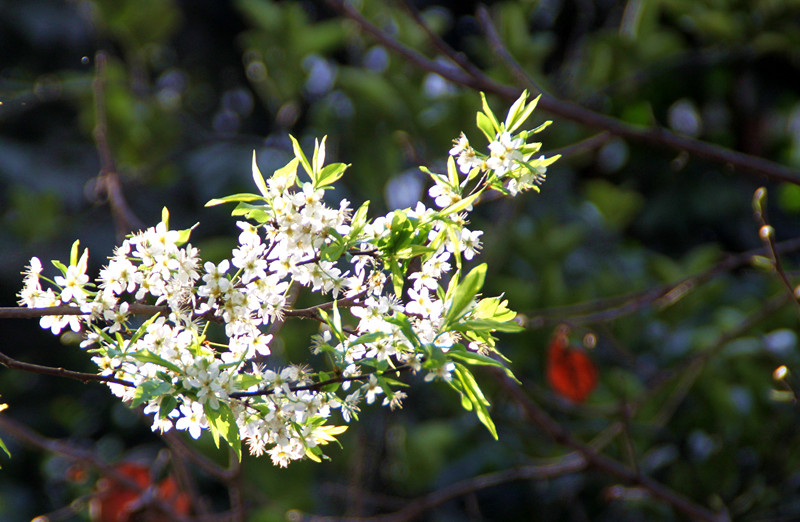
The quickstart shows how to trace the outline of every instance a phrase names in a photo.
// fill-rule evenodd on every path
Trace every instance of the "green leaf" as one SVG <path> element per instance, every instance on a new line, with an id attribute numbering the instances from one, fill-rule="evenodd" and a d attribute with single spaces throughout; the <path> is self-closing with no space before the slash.
<path id="1" fill-rule="evenodd" d="M 401 331 L 408 341 L 416 348 L 420 347 L 420 342 L 407 316 L 402 313 L 398 313 L 393 316 L 384 318 L 384 320 L 392 324 L 394 324 L 400 327 Z"/>
<path id="2" fill-rule="evenodd" d="M 521 112 L 525 107 L 525 102 L 528 94 L 527 90 L 524 90 L 511 106 L 508 111 L 504 125 L 507 131 L 511 132 L 523 122 L 517 120 Z"/>
<path id="3" fill-rule="evenodd" d="M 526 329 L 514 321 L 499 321 L 492 319 L 468 319 L 470 320 L 463 321 L 453 326 L 453 329 L 460 331 L 492 332 L 495 331 L 513 333 L 526 330 Z"/>
<path id="4" fill-rule="evenodd" d="M 320 173 L 324 164 L 326 152 L 325 141 L 326 143 L 327 136 L 324 136 L 320 143 L 315 137 L 314 153 L 312 159 L 312 169 L 314 172 L 316 174 Z M 319 177 L 316 179 L 319 180 Z"/>
<path id="5" fill-rule="evenodd" d="M 171 385 L 163 381 L 150 380 L 144 382 L 137 387 L 134 393 L 131 407 L 137 407 L 151 400 L 167 393 L 171 390 Z"/>
<path id="6" fill-rule="evenodd" d="M 152 324 L 161 314 L 155 314 L 143 323 L 130 338 L 129 345 L 133 346 L 136 342 L 146 331 L 150 324 Z M 123 340 L 119 332 L 116 332 L 117 336 L 117 341 L 120 347 Z"/>
<path id="7" fill-rule="evenodd" d="M 413 244 L 396 252 L 396 257 L 399 259 L 406 259 L 414 257 L 420 255 L 431 253 L 436 251 L 438 249 L 425 245 Z"/>
<path id="8" fill-rule="evenodd" d="M 473 376 L 467 368 L 460 364 L 456 363 L 454 373 L 463 387 L 465 393 L 472 404 L 480 421 L 488 430 L 496 441 L 498 438 L 496 428 L 490 416 L 487 408 L 490 404 L 483 394 Z"/>
<path id="9" fill-rule="evenodd" d="M 265 197 L 269 197 L 269 193 L 267 185 L 258 167 L 256 160 L 256 153 L 254 149 L 252 159 L 252 172 L 253 178 L 257 187 L 261 193 Z"/>
<path id="10" fill-rule="evenodd" d="M 81 241 L 78 240 L 74 241 L 71 248 L 70 259 L 70 265 L 77 265 L 78 261 L 79 247 L 80 242 Z"/>
<path id="11" fill-rule="evenodd" d="M 397 297 L 402 299 L 402 295 L 403 287 L 405 282 L 404 277 L 404 273 L 396 258 L 389 258 L 389 265 L 394 292 Z"/>
<path id="12" fill-rule="evenodd" d="M 445 208 L 438 212 L 440 215 L 445 217 L 455 213 L 458 213 L 464 210 L 473 204 L 475 200 L 479 197 L 482 192 L 483 191 L 479 191 L 474 194 L 451 205 Z"/>
<path id="13" fill-rule="evenodd" d="M 131 357 L 141 362 L 150 363 L 155 364 L 168 369 L 179 374 L 182 374 L 181 369 L 174 364 L 147 350 L 143 350 L 130 354 Z"/>
<path id="14" fill-rule="evenodd" d="M 528 131 L 530 135 L 531 134 L 534 134 L 542 132 L 546 128 L 553 123 L 552 120 L 548 120 L 543 123 L 532 130 Z M 537 99 L 538 101 L 538 96 Z"/>
<path id="15" fill-rule="evenodd" d="M 450 184 L 453 189 L 458 189 L 460 181 L 458 171 L 456 165 L 455 158 L 452 156 L 448 156 L 447 166 L 448 176 L 448 180 Z"/>
<path id="16" fill-rule="evenodd" d="M 51 262 L 57 269 L 61 271 L 62 275 L 66 275 L 67 270 L 67 266 L 65 265 L 61 262 L 57 260 L 52 260 Z"/>
<path id="17" fill-rule="evenodd" d="M 369 207 L 370 201 L 368 200 L 362 204 L 356 212 L 355 212 L 351 221 L 351 230 L 358 230 L 359 234 L 365 225 L 367 220 L 367 215 Z"/>
<path id="18" fill-rule="evenodd" d="M 331 185 L 341 178 L 343 174 L 349 165 L 342 163 L 334 163 L 322 168 L 317 175 L 315 186 L 316 189 L 323 188 Z"/>
<path id="19" fill-rule="evenodd" d="M 241 193 L 219 198 L 215 198 L 209 201 L 204 205 L 207 207 L 216 206 L 221 204 L 233 202 L 247 202 L 260 200 L 261 201 L 265 201 L 264 197 L 256 194 L 246 193 Z"/>
<path id="20" fill-rule="evenodd" d="M 320 259 L 323 261 L 327 261 L 332 262 L 338 260 L 342 255 L 346 249 L 346 245 L 342 242 L 338 242 L 333 243 L 322 248 L 320 252 Z"/>
<path id="21" fill-rule="evenodd" d="M 2 449 L 10 459 L 11 456 L 10 452 L 1 437 L 0 440 L 0 449 Z"/>
<path id="22" fill-rule="evenodd" d="M 519 382 L 511 370 L 497 360 L 491 358 L 468 350 L 462 344 L 456 344 L 445 354 L 451 359 L 460 361 L 467 364 L 481 366 L 488 366 L 497 368 L 503 370 L 508 377 L 519 383 Z"/>
<path id="23" fill-rule="evenodd" d="M 486 98 L 485 93 L 481 92 L 480 94 L 481 98 L 483 114 L 489 119 L 496 134 L 500 130 L 500 126 L 496 117 L 493 113 L 487 102 Z M 492 138 L 493 140 L 494 134 Z"/>
<path id="24" fill-rule="evenodd" d="M 312 182 L 316 184 L 315 174 L 307 158 L 303 152 L 297 140 L 290 134 L 290 138 L 292 142 L 293 148 L 296 158 L 301 164 L 310 177 Z"/>
<path id="25" fill-rule="evenodd" d="M 224 402 L 220 402 L 216 411 L 207 404 L 204 405 L 204 409 L 215 443 L 219 448 L 219 436 L 221 435 L 235 452 L 240 462 L 241 460 L 241 442 L 239 436 L 239 430 L 233 413 L 229 406 Z"/>
<path id="26" fill-rule="evenodd" d="M 164 223 L 166 229 L 169 230 L 169 212 L 167 207 L 166 206 L 162 208 L 161 222 Z"/>
<path id="27" fill-rule="evenodd" d="M 481 404 L 487 406 L 490 404 L 483 394 L 469 369 L 460 363 L 455 363 L 454 373 L 456 373 L 461 383 L 464 387 L 465 392 L 467 393 L 474 405 Z"/>
<path id="28" fill-rule="evenodd" d="M 331 329 L 333 334 L 338 340 L 343 342 L 346 338 L 342 330 L 341 319 L 337 308 L 334 303 L 333 317 L 324 310 L 319 308 L 318 312 L 321 317 Z"/>
<path id="29" fill-rule="evenodd" d="M 510 125 L 506 125 L 508 131 L 512 132 L 518 128 L 522 124 L 523 124 L 532 113 L 536 107 L 541 97 L 541 94 L 533 99 L 516 117 L 517 119 Z M 539 132 L 552 122 L 545 122 L 547 123 L 537 127 L 538 128 L 531 132 Z M 527 91 L 523 94 L 527 95 Z"/>
<path id="30" fill-rule="evenodd" d="M 383 332 L 369 332 L 371 333 L 364 334 L 349 343 L 349 346 L 354 346 L 362 344 L 370 343 L 389 336 L 390 334 Z"/>
<path id="31" fill-rule="evenodd" d="M 254 220 L 260 223 L 266 223 L 272 219 L 272 215 L 266 206 L 260 205 L 254 205 L 244 202 L 240 202 L 231 213 L 232 216 L 244 216 L 248 219 Z"/>
<path id="32" fill-rule="evenodd" d="M 192 230 L 197 227 L 200 223 L 197 223 L 190 228 L 178 231 L 179 235 L 176 243 L 178 246 L 182 246 L 188 242 L 190 238 Z"/>
<path id="33" fill-rule="evenodd" d="M 476 116 L 476 122 L 477 126 L 485 136 L 490 143 L 495 139 L 497 133 L 495 131 L 491 121 L 484 113 L 478 112 Z"/>
<path id="34" fill-rule="evenodd" d="M 176 398 L 172 395 L 165 395 L 161 400 L 159 407 L 159 418 L 163 419 L 168 417 L 169 414 L 178 407 L 178 402 Z"/>
<path id="35" fill-rule="evenodd" d="M 454 292 L 451 305 L 445 317 L 445 330 L 459 319 L 467 310 L 472 303 L 475 297 L 483 285 L 487 269 L 487 265 L 484 263 L 477 266 L 470 271 L 457 286 Z"/>

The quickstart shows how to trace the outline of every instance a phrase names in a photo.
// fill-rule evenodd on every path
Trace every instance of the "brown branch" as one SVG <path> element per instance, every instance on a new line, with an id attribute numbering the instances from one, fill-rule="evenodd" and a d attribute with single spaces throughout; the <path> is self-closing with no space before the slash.
<path id="1" fill-rule="evenodd" d="M 800 185 L 800 172 L 768 160 L 739 152 L 717 145 L 675 134 L 661 127 L 642 128 L 590 110 L 576 104 L 558 99 L 543 93 L 538 107 L 556 116 L 606 131 L 614 135 L 649 144 L 683 151 L 708 160 L 774 179 Z M 472 89 L 494 94 L 509 100 L 514 100 L 520 96 L 519 89 L 499 83 L 484 74 L 472 75 L 461 70 L 430 59 L 401 43 L 371 23 L 349 4 L 340 0 L 324 0 L 328 5 L 356 23 L 362 30 L 372 36 L 383 45 L 419 68 L 439 75 L 452 82 Z M 485 10 L 479 10 L 478 16 L 489 33 L 486 38 L 499 41 Z"/>
<path id="2" fill-rule="evenodd" d="M 311 319 L 319 319 L 319 311 L 333 309 L 334 305 L 341 307 L 349 307 L 358 305 L 358 300 L 365 296 L 367 292 L 367 289 L 357 294 L 340 300 L 328 302 L 302 309 L 284 310 L 283 315 L 287 317 L 297 317 Z"/>
<path id="3" fill-rule="evenodd" d="M 717 522 L 728 521 L 729 517 L 726 512 L 715 513 L 706 508 L 696 504 L 682 495 L 647 476 L 642 474 L 603 454 L 599 453 L 590 446 L 574 438 L 569 432 L 553 419 L 533 401 L 528 397 L 520 386 L 509 378 L 502 372 L 492 370 L 499 382 L 511 398 L 515 402 L 521 407 L 526 417 L 535 425 L 541 429 L 555 441 L 580 453 L 585 459 L 588 466 L 595 468 L 626 482 L 640 486 L 645 489 L 653 496 L 669 504 L 692 520 L 700 520 Z"/>
<path id="4" fill-rule="evenodd" d="M 141 495 L 145 494 L 148 488 L 143 488 L 131 478 L 118 471 L 115 466 L 104 461 L 93 452 L 75 447 L 70 444 L 54 439 L 47 438 L 5 415 L 0 415 L 0 429 L 19 441 L 31 447 L 51 453 L 61 455 L 74 462 L 78 462 L 87 465 L 125 487 Z M 186 519 L 175 512 L 173 507 L 155 498 L 151 498 L 150 503 L 176 521 L 185 521 Z"/>
<path id="5" fill-rule="evenodd" d="M 298 391 L 317 391 L 326 386 L 333 384 L 358 381 L 363 381 L 369 379 L 369 374 L 365 375 L 359 375 L 346 377 L 344 376 L 335 377 L 327 380 L 305 385 L 300 385 L 290 386 L 289 390 L 293 392 Z M 238 398 L 273 395 L 277 388 L 270 388 L 263 390 L 258 390 L 250 392 L 240 392 L 228 394 L 232 398 Z M 406 364 L 380 372 L 381 376 L 393 373 L 399 373 L 408 371 L 412 369 L 411 365 Z"/>
<path id="6" fill-rule="evenodd" d="M 400 4 L 402 5 L 412 18 L 428 37 L 430 41 L 437 49 L 454 63 L 468 74 L 473 76 L 481 73 L 478 67 L 474 64 L 462 53 L 458 52 L 449 45 L 444 40 L 434 33 L 417 8 L 410 0 L 400 0 Z"/>
<path id="7" fill-rule="evenodd" d="M 540 328 L 547 324 L 554 324 L 562 322 L 566 319 L 573 324 L 585 324 L 611 321 L 634 313 L 651 304 L 655 304 L 662 308 L 670 306 L 686 296 L 691 291 L 722 273 L 750 264 L 754 256 L 761 256 L 769 254 L 769 247 L 765 246 L 745 252 L 729 255 L 717 264 L 698 274 L 667 285 L 662 285 L 635 293 L 567 306 L 539 310 L 532 312 L 524 319 L 526 326 L 533 328 Z M 800 237 L 774 244 L 776 254 L 783 254 L 800 250 Z"/>
<path id="8" fill-rule="evenodd" d="M 792 169 L 768 160 L 736 151 L 714 144 L 675 134 L 662 127 L 643 128 L 623 122 L 615 118 L 598 113 L 571 102 L 560 100 L 543 92 L 538 106 L 554 115 L 592 127 L 606 130 L 615 135 L 646 143 L 686 152 L 708 160 L 720 163 L 778 180 L 800 185 L 800 171 Z M 478 18 L 493 48 L 505 48 L 493 25 L 487 9 L 479 5 Z M 515 99 L 520 95 L 514 89 L 498 83 L 486 76 L 476 78 L 486 91 L 495 93 L 508 99 Z M 527 84 L 530 89 L 536 85 Z"/>
<path id="9" fill-rule="evenodd" d="M 653 421 L 654 426 L 665 426 L 688 394 L 691 388 L 697 380 L 708 362 L 729 343 L 753 329 L 757 324 L 774 316 L 775 313 L 788 303 L 794 296 L 783 293 L 773 297 L 763 304 L 751 315 L 739 324 L 736 328 L 722 333 L 712 344 L 686 363 L 682 369 L 676 373 L 678 380 L 675 390 L 668 398 L 664 400 L 661 408 Z"/>
<path id="10" fill-rule="evenodd" d="M 32 308 L 18 307 L 0 307 L 0 319 L 30 319 L 39 318 L 47 316 L 81 316 L 90 315 L 90 312 L 85 312 L 76 306 L 66 305 L 61 306 Z M 169 313 L 170 309 L 167 305 L 160 306 L 137 303 L 129 303 L 128 313 L 136 315 L 154 315 L 158 313 Z"/>
<path id="11" fill-rule="evenodd" d="M 800 300 L 798 299 L 797 290 L 791 282 L 783 266 L 778 252 L 776 246 L 774 228 L 768 224 L 766 213 L 766 190 L 763 186 L 755 191 L 753 200 L 754 216 L 760 227 L 759 232 L 759 236 L 764 244 L 772 259 L 773 267 L 781 281 L 786 288 L 794 303 L 800 310 Z"/>
<path id="12" fill-rule="evenodd" d="M 477 9 L 477 17 L 480 23 L 490 45 L 494 53 L 506 67 L 519 85 L 523 85 L 535 92 L 550 97 L 550 94 L 546 91 L 536 82 L 531 77 L 528 73 L 511 54 L 503 43 L 493 25 L 488 12 L 485 6 L 479 5 Z M 481 71 L 480 75 L 484 75 Z"/>
<path id="13" fill-rule="evenodd" d="M 450 500 L 488 488 L 514 481 L 525 480 L 544 480 L 581 471 L 587 467 L 587 461 L 581 454 L 573 453 L 565 456 L 552 463 L 535 465 L 530 465 L 482 475 L 460 481 L 422 497 L 407 501 L 406 507 L 394 513 L 370 518 L 370 520 L 385 522 L 403 522 L 417 519 L 425 512 L 435 508 Z"/>
<path id="14" fill-rule="evenodd" d="M 0 363 L 10 369 L 15 369 L 33 373 L 62 377 L 78 380 L 87 383 L 92 381 L 99 382 L 120 384 L 125 386 L 134 387 L 133 383 L 115 377 L 74 371 L 58 367 L 51 367 L 28 363 L 16 360 L 1 352 L 0 353 Z"/>
<path id="15" fill-rule="evenodd" d="M 93 89 L 96 121 L 93 135 L 100 163 L 100 171 L 95 189 L 98 196 L 104 195 L 110 206 L 118 237 L 122 240 L 129 232 L 145 228 L 143 224 L 130 208 L 123 193 L 119 176 L 109 142 L 105 98 L 105 91 L 107 79 L 107 70 L 108 56 L 106 52 L 100 50 L 95 56 L 95 78 L 93 82 Z"/>

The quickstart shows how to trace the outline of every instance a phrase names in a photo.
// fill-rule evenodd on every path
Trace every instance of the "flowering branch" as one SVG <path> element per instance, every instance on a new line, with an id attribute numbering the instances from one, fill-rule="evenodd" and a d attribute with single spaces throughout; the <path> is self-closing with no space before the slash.
<path id="1" fill-rule="evenodd" d="M 236 202 L 232 215 L 248 220 L 237 223 L 241 231 L 231 259 L 202 263 L 198 251 L 189 242 L 192 230 L 170 230 L 168 210 L 164 209 L 159 225 L 127 236 L 93 283 L 87 274 L 88 252 L 74 242 L 68 264 L 52 261 L 59 274 L 50 280 L 38 258 L 31 259 L 18 300 L 30 309 L 27 313 L 5 312 L 10 317 L 40 317 L 40 325 L 56 334 L 67 328 L 86 335 L 80 346 L 89 349 L 104 381 L 121 400 L 152 415 L 154 431 L 187 430 L 194 439 L 208 429 L 217 444 L 222 437 L 240 458 L 243 440 L 257 456 L 267 451 L 275 464 L 282 466 L 305 457 L 318 461 L 325 457 L 321 448 L 348 427 L 327 424 L 336 409 L 345 423 L 357 418 L 361 402 L 371 404 L 383 394 L 383 405 L 399 407 L 405 395 L 394 377 L 403 371 L 424 372 L 426 381 L 442 379 L 461 395 L 464 407 L 473 411 L 496 439 L 497 433 L 484 396 L 468 367 L 478 365 L 507 369 L 489 354 L 496 353 L 494 333 L 521 330 L 504 299 L 480 296 L 487 265 L 466 269 L 481 249 L 481 231 L 467 229 L 467 216 L 480 196 L 488 190 L 510 195 L 537 188 L 544 181 L 547 167 L 559 158 L 538 154 L 542 144 L 530 140 L 549 125 L 550 121 L 532 130 L 519 130 L 538 104 L 523 94 L 510 108 L 504 120 L 496 117 L 483 96 L 476 124 L 489 143 L 486 153 L 473 147 L 463 134 L 453 144 L 444 174 L 424 170 L 435 183 L 429 192 L 437 209 L 421 204 L 369 220 L 367 202 L 353 212 L 346 199 L 333 209 L 322 198 L 349 166 L 342 163 L 325 165 L 325 139 L 316 142 L 310 159 L 292 137 L 295 158 L 265 180 L 253 156 L 252 172 L 258 194 L 237 194 L 210 201 L 208 206 Z M 291 365 L 280 370 L 261 366 L 271 352 L 272 333 L 288 318 L 309 318 L 320 322 L 325 329 L 311 341 L 313 351 L 327 356 L 324 370 Z M 308 308 L 292 309 L 296 287 L 329 296 L 329 301 Z M 72 376 L 64 370 L 16 365 L 20 368 Z M 345 326 L 342 313 L 352 316 L 356 326 Z M 208 328 L 212 322 L 225 328 Z"/>

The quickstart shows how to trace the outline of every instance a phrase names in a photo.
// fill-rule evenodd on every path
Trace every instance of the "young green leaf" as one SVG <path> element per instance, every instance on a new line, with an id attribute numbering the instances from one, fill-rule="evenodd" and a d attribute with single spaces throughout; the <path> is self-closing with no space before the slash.
<path id="1" fill-rule="evenodd" d="M 315 174 L 307 158 L 302 150 L 298 141 L 294 137 L 290 135 L 290 139 L 292 142 L 293 148 L 296 158 L 300 163 L 311 179 L 312 183 L 316 183 Z"/>
<path id="2" fill-rule="evenodd" d="M 219 198 L 215 198 L 208 201 L 205 205 L 207 207 L 217 206 L 218 205 L 231 202 L 247 202 L 259 200 L 264 201 L 264 197 L 255 194 L 247 193 L 241 193 Z"/>
<path id="3" fill-rule="evenodd" d="M 451 305 L 445 316 L 445 329 L 456 322 L 468 309 L 483 285 L 487 269 L 487 265 L 484 263 L 477 266 L 470 271 L 457 286 L 454 292 Z"/>
<path id="4" fill-rule="evenodd" d="M 256 160 L 256 153 L 254 149 L 252 159 L 252 175 L 256 186 L 264 197 L 269 197 L 269 193 L 267 185 L 265 180 L 258 167 Z"/>
<path id="5" fill-rule="evenodd" d="M 219 434 L 225 439 L 241 461 L 241 441 L 239 437 L 239 429 L 232 411 L 227 403 L 220 402 L 218 409 L 214 410 L 210 405 L 204 404 L 204 411 L 208 420 L 209 427 L 215 440 L 215 444 L 219 446 L 218 440 Z"/>

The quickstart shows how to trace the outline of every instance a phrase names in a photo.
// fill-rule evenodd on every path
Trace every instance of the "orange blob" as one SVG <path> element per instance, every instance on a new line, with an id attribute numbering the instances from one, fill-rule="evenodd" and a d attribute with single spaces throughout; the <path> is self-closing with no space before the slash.
<path id="1" fill-rule="evenodd" d="M 124 476 L 132 480 L 143 491 L 136 491 L 117 481 L 112 478 L 103 478 L 98 483 L 98 495 L 93 501 L 91 512 L 92 520 L 98 522 L 129 522 L 142 519 L 136 517 L 148 516 L 147 520 L 168 522 L 167 515 L 160 512 L 149 513 L 146 499 L 142 497 L 144 491 L 152 485 L 149 467 L 141 464 L 127 462 L 115 465 L 115 470 Z M 158 499 L 171 507 L 174 513 L 178 515 L 188 515 L 190 511 L 190 500 L 187 495 L 179 490 L 176 481 L 169 475 L 159 483 L 156 489 Z"/>
<path id="2" fill-rule="evenodd" d="M 556 393 L 576 403 L 584 402 L 589 396 L 596 386 L 598 376 L 596 367 L 584 351 L 569 346 L 569 328 L 563 325 L 558 327 L 548 347 L 547 376 L 548 381 Z"/>

